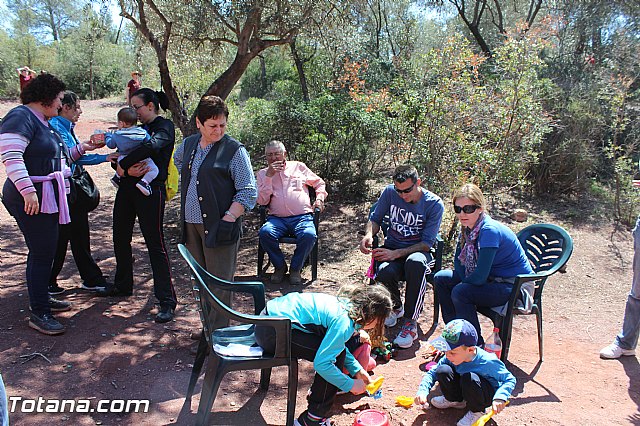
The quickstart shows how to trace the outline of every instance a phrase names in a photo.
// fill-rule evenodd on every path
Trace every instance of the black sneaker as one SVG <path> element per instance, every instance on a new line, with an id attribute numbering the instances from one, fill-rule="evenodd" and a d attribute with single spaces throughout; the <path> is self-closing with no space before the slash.
<path id="1" fill-rule="evenodd" d="M 90 291 L 103 291 L 108 287 L 108 283 L 96 284 L 92 284 L 84 283 L 79 287 L 82 289 Z"/>
<path id="2" fill-rule="evenodd" d="M 65 289 L 57 285 L 59 284 L 55 283 L 49 285 L 48 290 L 49 295 L 57 295 L 62 294 L 65 290 Z"/>
<path id="3" fill-rule="evenodd" d="M 161 307 L 159 312 L 158 313 L 155 318 L 155 322 L 158 323 L 165 323 L 170 321 L 174 319 L 174 311 L 172 308 L 168 307 Z"/>
<path id="4" fill-rule="evenodd" d="M 101 290 L 97 290 L 96 289 L 95 294 L 100 297 L 127 297 L 132 295 L 132 292 L 125 292 L 114 286 L 110 286 L 112 287 L 106 287 L 105 289 Z"/>
<path id="5" fill-rule="evenodd" d="M 328 418 L 323 418 L 315 420 L 316 419 L 311 419 L 308 415 L 308 411 L 305 410 L 298 418 L 294 420 L 294 426 L 333 426 L 336 424 Z"/>
<path id="6" fill-rule="evenodd" d="M 54 298 L 53 297 L 49 297 L 49 302 L 50 310 L 53 312 L 60 312 L 69 311 L 71 308 L 71 303 L 66 301 L 62 301 Z"/>
<path id="7" fill-rule="evenodd" d="M 54 318 L 52 314 L 46 313 L 40 316 L 33 313 L 31 313 L 29 322 L 29 326 L 34 329 L 44 334 L 51 335 L 57 335 L 65 333 L 65 327 Z"/>

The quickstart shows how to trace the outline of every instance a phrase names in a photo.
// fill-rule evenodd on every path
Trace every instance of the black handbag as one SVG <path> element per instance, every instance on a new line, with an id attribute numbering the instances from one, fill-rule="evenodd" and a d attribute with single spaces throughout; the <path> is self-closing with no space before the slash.
<path id="1" fill-rule="evenodd" d="M 99 205 L 100 199 L 100 193 L 89 173 L 80 165 L 76 165 L 74 172 L 70 178 L 70 193 L 67 200 L 76 208 L 79 208 L 89 212 L 93 210 Z"/>

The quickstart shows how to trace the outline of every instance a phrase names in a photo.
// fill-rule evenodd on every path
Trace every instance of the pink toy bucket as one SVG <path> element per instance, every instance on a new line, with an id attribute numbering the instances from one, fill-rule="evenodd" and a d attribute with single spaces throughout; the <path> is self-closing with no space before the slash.
<path id="1" fill-rule="evenodd" d="M 389 417 L 385 412 L 373 409 L 368 409 L 358 413 L 352 426 L 390 426 Z"/>

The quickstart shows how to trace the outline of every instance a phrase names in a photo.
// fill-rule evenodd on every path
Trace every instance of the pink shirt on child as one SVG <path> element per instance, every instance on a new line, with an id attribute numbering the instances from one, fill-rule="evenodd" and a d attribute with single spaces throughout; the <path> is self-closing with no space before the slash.
<path id="1" fill-rule="evenodd" d="M 325 181 L 314 173 L 302 162 L 286 160 L 285 169 L 271 177 L 266 176 L 267 168 L 261 169 L 257 175 L 258 197 L 256 202 L 260 205 L 269 205 L 269 215 L 281 217 L 289 217 L 313 212 L 307 186 L 314 187 L 316 194 L 316 199 L 324 201 L 327 195 Z"/>

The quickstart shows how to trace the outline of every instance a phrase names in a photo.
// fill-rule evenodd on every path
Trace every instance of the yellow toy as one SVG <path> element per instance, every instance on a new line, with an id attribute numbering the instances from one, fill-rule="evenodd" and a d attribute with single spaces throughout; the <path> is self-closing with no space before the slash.
<path id="1" fill-rule="evenodd" d="M 370 395 L 374 395 L 379 389 L 384 381 L 384 377 L 380 376 L 374 381 L 366 386 L 366 390 Z"/>
<path id="2" fill-rule="evenodd" d="M 397 396 L 396 399 L 396 404 L 406 408 L 410 408 L 413 405 L 414 399 L 413 397 L 405 396 Z"/>
<path id="3" fill-rule="evenodd" d="M 494 414 L 496 414 L 493 408 L 490 412 L 484 415 L 477 420 L 476 421 L 472 426 L 484 426 L 491 418 Z M 508 402 L 507 400 L 505 405 L 509 405 L 509 400 Z"/>

